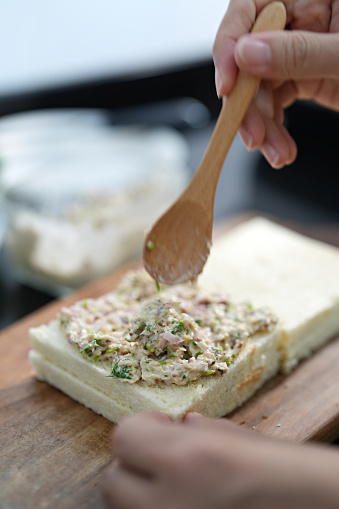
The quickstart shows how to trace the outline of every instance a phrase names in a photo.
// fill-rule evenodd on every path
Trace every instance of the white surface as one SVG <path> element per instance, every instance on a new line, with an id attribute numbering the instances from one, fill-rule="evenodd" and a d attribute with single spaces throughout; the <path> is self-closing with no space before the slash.
<path id="1" fill-rule="evenodd" d="M 42 0 L 15 0 L 1 2 L 0 58 L 1 77 L 0 86 L 0 95 L 11 94 L 96 78 L 153 70 L 158 71 L 169 66 L 184 64 L 211 57 L 215 34 L 228 4 L 228 0 L 197 1 L 193 0 L 133 0 L 123 2 L 116 0 L 60 0 L 53 2 Z"/>

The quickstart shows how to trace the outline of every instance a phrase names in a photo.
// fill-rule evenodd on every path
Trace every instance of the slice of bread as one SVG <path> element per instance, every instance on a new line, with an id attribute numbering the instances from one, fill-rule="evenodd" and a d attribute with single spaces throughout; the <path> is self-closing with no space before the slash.
<path id="1" fill-rule="evenodd" d="M 234 300 L 249 299 L 256 305 L 268 305 L 279 318 L 282 328 L 282 340 L 281 344 L 282 358 L 281 370 L 286 373 L 293 369 L 301 359 L 307 357 L 339 332 L 339 250 L 334 247 L 303 236 L 263 218 L 255 218 L 235 228 L 216 241 L 212 248 L 210 257 L 203 273 L 199 279 L 199 285 L 204 288 L 229 292 Z"/>
<path id="2" fill-rule="evenodd" d="M 107 377 L 112 367 L 89 361 L 79 354 L 66 340 L 58 321 L 54 320 L 49 324 L 30 329 L 31 350 L 29 356 L 39 379 L 49 383 L 96 412 L 115 422 L 130 414 L 150 410 L 156 410 L 164 412 L 176 419 L 180 418 L 189 411 L 196 411 L 211 417 L 219 417 L 227 414 L 246 400 L 268 379 L 275 375 L 279 368 L 279 356 L 278 347 L 280 339 L 279 327 L 269 334 L 255 335 L 223 376 L 206 377 L 183 386 L 160 384 L 156 386 L 149 386 L 145 381 L 129 384 L 115 378 Z"/>
<path id="3" fill-rule="evenodd" d="M 85 358 L 69 343 L 57 320 L 30 330 L 31 347 L 30 358 L 39 379 L 47 381 L 78 401 L 115 422 L 129 414 L 149 410 L 160 410 L 175 418 L 181 418 L 186 412 L 194 410 L 212 417 L 219 417 L 227 414 L 246 400 L 267 380 L 281 370 L 287 373 L 303 358 L 322 345 L 339 331 L 339 253 L 337 249 L 301 236 L 266 220 L 259 218 L 247 222 L 216 241 L 205 269 L 199 280 L 199 285 L 205 292 L 218 291 L 235 301 L 249 299 L 257 306 L 268 305 L 280 319 L 280 324 L 272 332 L 253 335 L 235 361 L 222 376 L 203 377 L 184 386 L 159 384 L 150 386 L 144 380 L 131 384 L 106 376 L 112 369 L 111 364 L 103 362 L 95 363 Z"/>

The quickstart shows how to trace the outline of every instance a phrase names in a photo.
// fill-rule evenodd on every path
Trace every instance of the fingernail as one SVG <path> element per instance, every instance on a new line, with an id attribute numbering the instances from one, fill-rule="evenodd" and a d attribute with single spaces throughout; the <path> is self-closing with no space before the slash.
<path id="1" fill-rule="evenodd" d="M 268 67 L 271 61 L 271 51 L 270 46 L 266 43 L 255 38 L 247 35 L 240 38 L 237 44 L 236 49 L 237 56 L 241 59 L 244 64 L 250 65 L 253 67 L 264 69 Z"/>
<path id="2" fill-rule="evenodd" d="M 215 71 L 215 85 L 217 94 L 220 99 L 220 93 L 222 86 L 222 76 L 218 68 L 216 68 Z"/>
<path id="3" fill-rule="evenodd" d="M 245 128 L 241 126 L 239 129 L 239 133 L 243 142 L 248 150 L 252 150 L 253 146 L 253 137 L 251 133 Z"/>
<path id="4" fill-rule="evenodd" d="M 277 167 L 278 165 L 279 160 L 280 156 L 278 152 L 272 145 L 268 144 L 263 144 L 261 148 L 263 154 L 272 167 Z"/>

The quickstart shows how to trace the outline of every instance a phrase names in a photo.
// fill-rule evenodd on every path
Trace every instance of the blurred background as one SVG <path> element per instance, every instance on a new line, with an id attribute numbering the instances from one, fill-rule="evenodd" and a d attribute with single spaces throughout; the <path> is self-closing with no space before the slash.
<path id="1" fill-rule="evenodd" d="M 212 0 L 205 2 L 190 0 L 119 2 L 115 0 L 61 0 L 52 3 L 41 0 L 13 0 L 2 5 L 2 28 L 0 34 L 0 243 L 0 328 L 4 327 L 51 300 L 115 269 L 125 262 L 140 255 L 143 232 L 182 190 L 197 167 L 207 146 L 221 105 L 215 94 L 212 46 L 216 31 L 228 4 L 227 0 Z M 338 152 L 339 115 L 307 103 L 297 103 L 287 111 L 287 125 L 298 144 L 299 156 L 294 164 L 280 171 L 273 171 L 258 153 L 247 153 L 237 136 L 226 160 L 217 191 L 215 205 L 215 221 L 219 222 L 237 215 L 254 211 L 271 215 L 331 242 L 339 220 L 339 190 Z"/>

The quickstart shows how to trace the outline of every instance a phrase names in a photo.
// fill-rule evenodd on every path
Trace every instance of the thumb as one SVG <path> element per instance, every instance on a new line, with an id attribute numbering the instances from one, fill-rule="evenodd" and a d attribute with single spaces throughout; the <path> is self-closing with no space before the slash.
<path id="1" fill-rule="evenodd" d="M 235 48 L 235 58 L 239 67 L 247 73 L 268 79 L 289 80 L 324 78 L 339 78 L 339 34 L 322 34 L 304 31 L 279 31 L 254 34 L 247 34 L 239 38 Z"/>

